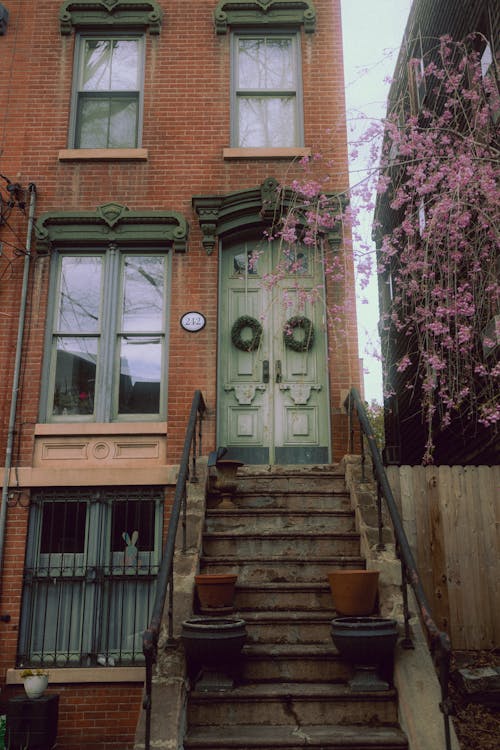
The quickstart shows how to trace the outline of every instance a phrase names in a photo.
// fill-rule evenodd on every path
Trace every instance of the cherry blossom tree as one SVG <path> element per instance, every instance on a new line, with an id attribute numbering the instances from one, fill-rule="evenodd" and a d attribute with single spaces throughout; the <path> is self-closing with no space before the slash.
<path id="1" fill-rule="evenodd" d="M 478 53 L 478 34 L 460 43 L 441 37 L 425 62 L 415 60 L 410 63 L 410 78 L 425 96 L 416 107 L 401 90 L 384 122 L 370 124 L 357 147 L 372 146 L 372 167 L 369 178 L 351 188 L 350 194 L 339 195 L 330 190 L 333 161 L 323 154 L 302 161 L 303 175 L 281 189 L 294 196 L 289 208 L 281 213 L 271 236 L 280 238 L 284 256 L 296 257 L 293 248 L 299 241 L 315 249 L 321 259 L 329 286 L 343 283 L 346 254 L 350 253 L 360 276 L 369 277 L 371 252 L 358 234 L 359 216 L 348 201 L 369 209 L 375 189 L 378 207 L 374 233 L 378 236 L 377 269 L 390 288 L 382 315 L 383 340 L 390 341 L 392 335 L 405 342 L 397 362 L 383 361 L 390 389 L 390 372 L 405 373 L 406 388 L 416 388 L 420 396 L 419 409 L 428 429 L 423 462 L 432 462 L 435 432 L 459 421 L 466 432 L 475 424 L 495 432 L 500 421 L 498 344 L 500 332 L 499 236 L 500 216 L 498 125 L 500 121 L 498 78 L 494 60 L 487 72 Z M 324 300 L 331 329 L 341 336 L 344 303 Z M 344 238 L 343 252 L 327 240 L 341 225 Z M 381 156 L 377 146 L 381 138 L 383 143 Z"/>

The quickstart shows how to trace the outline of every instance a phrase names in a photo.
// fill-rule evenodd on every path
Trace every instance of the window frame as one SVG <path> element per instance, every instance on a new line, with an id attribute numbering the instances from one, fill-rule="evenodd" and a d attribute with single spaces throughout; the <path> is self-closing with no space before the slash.
<path id="1" fill-rule="evenodd" d="M 65 423 L 84 422 L 88 423 L 162 421 L 166 418 L 168 394 L 167 390 L 171 266 L 170 253 L 162 249 L 146 246 L 142 248 L 138 246 L 93 245 L 89 247 L 63 248 L 54 248 L 51 266 L 49 300 L 45 340 L 45 353 L 42 371 L 42 390 L 40 400 L 40 421 L 47 423 Z M 162 324 L 162 330 L 153 333 L 161 339 L 159 401 L 158 413 L 131 413 L 119 411 L 120 362 L 120 343 L 124 334 L 121 323 L 121 315 L 124 285 L 124 259 L 131 256 L 163 257 L 164 261 L 164 274 Z M 53 414 L 57 363 L 57 339 L 62 336 L 77 338 L 80 334 L 59 330 L 58 323 L 62 261 L 65 257 L 102 257 L 102 275 L 100 289 L 100 321 L 99 331 L 92 335 L 98 339 L 94 396 L 94 410 L 92 414 Z M 146 337 L 154 334 L 145 332 L 133 332 L 133 336 Z"/>
<path id="2" fill-rule="evenodd" d="M 81 31 L 76 33 L 75 38 L 69 130 L 68 147 L 75 149 L 104 149 L 115 150 L 123 148 L 129 148 L 136 149 L 141 147 L 143 130 L 144 95 L 145 81 L 145 61 L 146 49 L 145 34 L 139 31 L 135 32 L 114 32 L 110 29 L 102 29 L 102 31 Z M 84 60 L 85 42 L 89 39 L 106 41 L 123 40 L 139 40 L 138 51 L 137 90 L 112 90 L 100 92 L 91 91 L 90 94 L 97 95 L 104 100 L 116 99 L 126 94 L 137 93 L 137 115 L 135 132 L 136 136 L 134 144 L 117 146 L 79 146 L 79 120 L 80 102 L 87 97 L 85 92 L 81 89 L 84 69 Z"/>
<path id="3" fill-rule="evenodd" d="M 231 74 L 230 78 L 231 94 L 230 112 L 231 111 L 230 139 L 232 148 L 300 148 L 304 146 L 304 126 L 303 103 L 301 36 L 300 29 L 280 29 L 256 27 L 252 28 L 237 29 L 231 32 Z M 239 40 L 244 38 L 253 39 L 279 39 L 287 38 L 292 40 L 293 57 L 295 65 L 295 90 L 261 89 L 259 94 L 259 89 L 242 89 L 238 87 L 239 54 L 238 44 Z M 242 146 L 239 141 L 239 114 L 238 99 L 244 96 L 257 98 L 264 97 L 268 98 L 289 97 L 294 96 L 295 128 L 295 141 L 292 145 L 276 144 L 261 144 L 257 146 Z"/>

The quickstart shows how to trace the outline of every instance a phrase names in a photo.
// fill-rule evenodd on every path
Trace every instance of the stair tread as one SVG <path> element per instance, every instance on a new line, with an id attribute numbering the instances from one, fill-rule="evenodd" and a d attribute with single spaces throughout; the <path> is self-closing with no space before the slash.
<path id="1" fill-rule="evenodd" d="M 317 644 L 287 644 L 265 643 L 259 643 L 257 644 L 248 644 L 244 646 L 244 652 L 247 657 L 257 657 L 290 658 L 305 658 L 320 657 L 335 658 L 339 655 L 335 646 L 323 643 Z"/>
<path id="2" fill-rule="evenodd" d="M 257 464 L 246 464 L 238 469 L 238 477 L 243 476 L 264 476 L 268 477 L 301 476 L 305 473 L 309 475 L 313 474 L 323 476 L 345 476 L 345 472 L 343 467 L 338 463 L 333 464 L 284 464 L 266 465 L 265 468 Z"/>
<path id="3" fill-rule="evenodd" d="M 228 691 L 210 692 L 193 690 L 189 696 L 193 701 L 206 703 L 217 702 L 228 703 L 242 701 L 251 701 L 272 700 L 284 698 L 316 701 L 327 700 L 347 700 L 351 702 L 368 701 L 374 703 L 384 702 L 396 698 L 396 691 L 392 688 L 375 692 L 371 691 L 359 691 L 353 692 L 347 684 L 330 682 L 326 683 L 314 682 L 305 683 L 301 682 L 272 682 L 268 683 L 252 683 L 239 685 Z"/>
<path id="4" fill-rule="evenodd" d="M 317 591 L 331 591 L 328 582 L 307 581 L 299 582 L 283 581 L 285 582 L 237 582 L 236 585 L 237 590 L 244 591 L 251 591 L 256 590 L 261 591 L 265 594 L 269 594 L 278 591 L 286 590 L 291 592 L 306 591 L 312 590 Z"/>
<path id="5" fill-rule="evenodd" d="M 245 556 L 227 555 L 204 555 L 201 559 L 202 562 L 225 562 L 232 563 L 240 561 L 259 561 L 263 563 L 269 562 L 274 564 L 280 561 L 284 566 L 288 563 L 296 561 L 303 562 L 314 562 L 329 563 L 342 566 L 343 563 L 347 564 L 353 562 L 361 562 L 364 568 L 364 559 L 359 555 L 337 555 L 321 556 L 309 555 L 305 558 L 301 557 L 287 557 L 285 558 L 281 555 L 274 555 L 265 557 L 258 555 L 254 557 L 246 555 Z"/>
<path id="6" fill-rule="evenodd" d="M 367 750 L 381 748 L 385 750 L 396 750 L 396 748 L 407 748 L 407 741 L 405 735 L 399 728 L 391 726 L 335 725 L 291 726 L 271 726 L 242 725 L 195 728 L 189 730 L 184 740 L 184 748 L 213 747 L 222 748 L 260 748 L 264 746 L 289 748 L 290 747 L 327 748 L 338 749 Z"/>
<path id="7" fill-rule="evenodd" d="M 243 618 L 249 624 L 260 622 L 275 622 L 280 621 L 287 622 L 308 621 L 312 622 L 316 621 L 327 622 L 332 620 L 332 613 L 327 610 L 276 610 L 270 609 L 268 610 L 253 610 L 245 611 Z"/>
<path id="8" fill-rule="evenodd" d="M 283 529 L 278 531 L 272 530 L 253 531 L 227 529 L 223 531 L 203 531 L 204 538 L 243 538 L 247 539 L 258 538 L 274 539 L 285 538 L 312 539 L 312 534 L 307 531 L 298 531 L 287 529 Z M 321 538 L 330 538 L 334 539 L 341 538 L 359 539 L 359 533 L 354 531 L 337 532 L 331 531 L 314 530 L 314 539 Z"/>
<path id="9" fill-rule="evenodd" d="M 302 517 L 320 516 L 347 517 L 351 517 L 355 514 L 353 510 L 343 509 L 328 509 L 314 508 L 302 510 L 294 510 L 283 507 L 269 508 L 271 507 L 261 508 L 207 508 L 206 517 L 221 516 L 233 516 L 237 517 L 246 516 L 271 516 L 275 515 L 279 516 L 286 515 Z"/>

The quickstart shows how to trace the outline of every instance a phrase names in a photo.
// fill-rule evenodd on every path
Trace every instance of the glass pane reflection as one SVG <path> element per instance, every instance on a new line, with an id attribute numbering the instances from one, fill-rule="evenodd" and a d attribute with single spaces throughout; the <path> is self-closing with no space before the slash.
<path id="1" fill-rule="evenodd" d="M 161 377 L 162 337 L 129 337 L 121 337 L 120 354 L 119 414 L 154 414 L 159 413 L 160 405 L 160 383 Z"/>
<path id="2" fill-rule="evenodd" d="M 59 294 L 57 327 L 60 332 L 85 333 L 99 332 L 99 324 L 102 262 L 100 257 L 75 257 L 67 256 L 62 258 L 61 265 L 61 278 Z"/>
<path id="3" fill-rule="evenodd" d="M 94 408 L 95 385 L 98 344 L 97 338 L 91 337 L 57 337 L 56 342 L 56 368 L 53 407 L 53 415 L 78 415 L 93 414 Z"/>
<path id="4" fill-rule="evenodd" d="M 165 258 L 160 256 L 130 256 L 125 257 L 124 266 L 122 321 L 122 330 L 128 332 L 163 331 L 164 294 L 164 278 Z"/>

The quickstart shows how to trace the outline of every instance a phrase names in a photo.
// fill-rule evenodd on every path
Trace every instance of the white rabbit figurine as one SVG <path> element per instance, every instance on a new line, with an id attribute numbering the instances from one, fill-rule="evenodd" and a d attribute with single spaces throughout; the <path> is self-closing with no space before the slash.
<path id="1" fill-rule="evenodd" d="M 137 547 L 135 546 L 137 542 L 139 534 L 137 530 L 134 530 L 131 539 L 127 532 L 122 532 L 122 537 L 127 545 L 124 554 L 124 562 L 125 566 L 136 566 L 137 563 L 138 553 Z"/>

